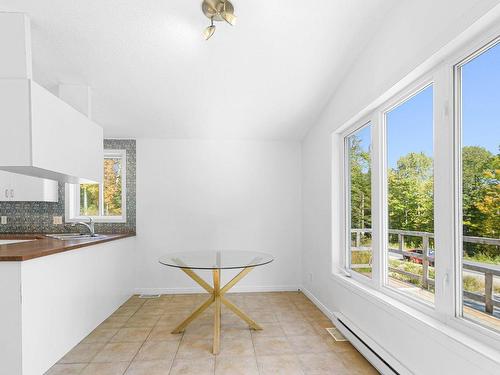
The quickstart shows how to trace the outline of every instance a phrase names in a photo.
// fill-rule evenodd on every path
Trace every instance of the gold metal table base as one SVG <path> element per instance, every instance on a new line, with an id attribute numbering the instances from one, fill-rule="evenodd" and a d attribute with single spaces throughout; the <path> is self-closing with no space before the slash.
<path id="1" fill-rule="evenodd" d="M 246 267 L 221 289 L 220 280 L 220 269 L 213 269 L 213 287 L 206 282 L 191 269 L 186 268 L 182 268 L 183 271 L 209 293 L 210 297 L 202 304 L 188 317 L 172 331 L 173 334 L 182 333 L 188 325 L 207 309 L 210 305 L 215 304 L 214 321 L 213 350 L 213 354 L 218 354 L 220 350 L 221 318 L 221 305 L 222 303 L 243 320 L 254 330 L 262 330 L 262 327 L 260 326 L 240 309 L 226 298 L 224 296 L 231 288 L 255 267 Z"/>

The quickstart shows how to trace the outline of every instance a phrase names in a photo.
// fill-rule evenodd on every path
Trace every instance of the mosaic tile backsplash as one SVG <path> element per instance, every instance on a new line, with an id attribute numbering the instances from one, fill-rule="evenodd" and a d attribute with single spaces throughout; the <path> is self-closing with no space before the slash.
<path id="1" fill-rule="evenodd" d="M 0 216 L 8 216 L 8 223 L 5 225 L 0 225 L 0 233 L 53 233 L 78 232 L 79 228 L 71 227 L 71 225 L 53 225 L 53 216 L 62 216 L 64 224 L 65 208 L 65 183 L 59 183 L 59 202 L 0 202 Z M 136 140 L 108 139 L 104 139 L 104 149 L 126 149 L 126 189 L 126 199 L 127 223 L 95 223 L 96 233 L 126 233 L 135 232 L 136 228 Z"/>

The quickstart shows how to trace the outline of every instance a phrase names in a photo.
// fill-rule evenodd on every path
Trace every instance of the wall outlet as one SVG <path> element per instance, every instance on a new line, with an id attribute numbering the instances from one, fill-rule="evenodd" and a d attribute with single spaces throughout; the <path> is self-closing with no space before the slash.
<path id="1" fill-rule="evenodd" d="M 0 218 L 0 222 L 2 225 L 6 225 L 7 223 L 7 216 L 1 216 Z"/>
<path id="2" fill-rule="evenodd" d="M 63 224 L 62 220 L 62 216 L 53 216 L 53 224 L 56 225 L 61 225 Z"/>
<path id="3" fill-rule="evenodd" d="M 313 281 L 313 274 L 312 273 L 308 273 L 308 281 L 311 282 Z"/>

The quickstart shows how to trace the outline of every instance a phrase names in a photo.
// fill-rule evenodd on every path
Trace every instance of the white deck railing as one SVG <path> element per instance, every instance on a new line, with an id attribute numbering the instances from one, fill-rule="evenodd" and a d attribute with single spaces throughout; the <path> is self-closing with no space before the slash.
<path id="1" fill-rule="evenodd" d="M 434 238 L 434 233 L 415 231 L 409 231 L 392 229 L 388 231 L 390 235 L 397 235 L 398 239 L 398 248 L 389 246 L 388 251 L 392 254 L 396 254 L 407 258 L 419 259 L 422 265 L 422 275 L 409 272 L 392 267 L 389 267 L 389 271 L 394 272 L 415 280 L 419 280 L 422 284 L 422 289 L 427 289 L 434 284 L 434 279 L 429 277 L 429 267 L 434 264 L 434 254 L 428 250 L 435 250 L 431 248 L 429 239 Z M 500 308 L 500 301 L 493 297 L 493 284 L 494 276 L 500 277 L 500 265 L 495 265 L 467 260 L 463 260 L 463 268 L 476 273 L 484 274 L 485 286 L 485 295 L 467 291 L 463 291 L 464 298 L 477 302 L 484 303 L 486 313 L 492 314 L 495 306 Z M 351 250 L 354 251 L 370 251 L 371 247 L 361 245 L 362 240 L 361 237 L 366 233 L 371 233 L 372 229 L 352 229 L 350 233 L 355 235 L 355 243 Z M 483 244 L 496 246 L 500 246 L 500 239 L 478 237 L 464 236 L 463 241 L 467 243 Z M 405 237 L 420 237 L 422 240 L 421 254 L 417 252 L 405 250 Z M 362 268 L 371 267 L 371 264 L 355 264 L 353 268 Z"/>

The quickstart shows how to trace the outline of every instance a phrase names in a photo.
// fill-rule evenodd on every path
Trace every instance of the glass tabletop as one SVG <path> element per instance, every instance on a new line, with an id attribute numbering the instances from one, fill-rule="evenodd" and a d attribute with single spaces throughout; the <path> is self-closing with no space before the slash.
<path id="1" fill-rule="evenodd" d="M 180 268 L 199 269 L 234 269 L 259 266 L 267 264 L 273 261 L 274 257 L 269 254 L 259 252 L 251 251 L 223 250 L 219 251 L 208 251 L 192 251 L 168 253 L 161 257 L 159 261 L 163 265 Z"/>

